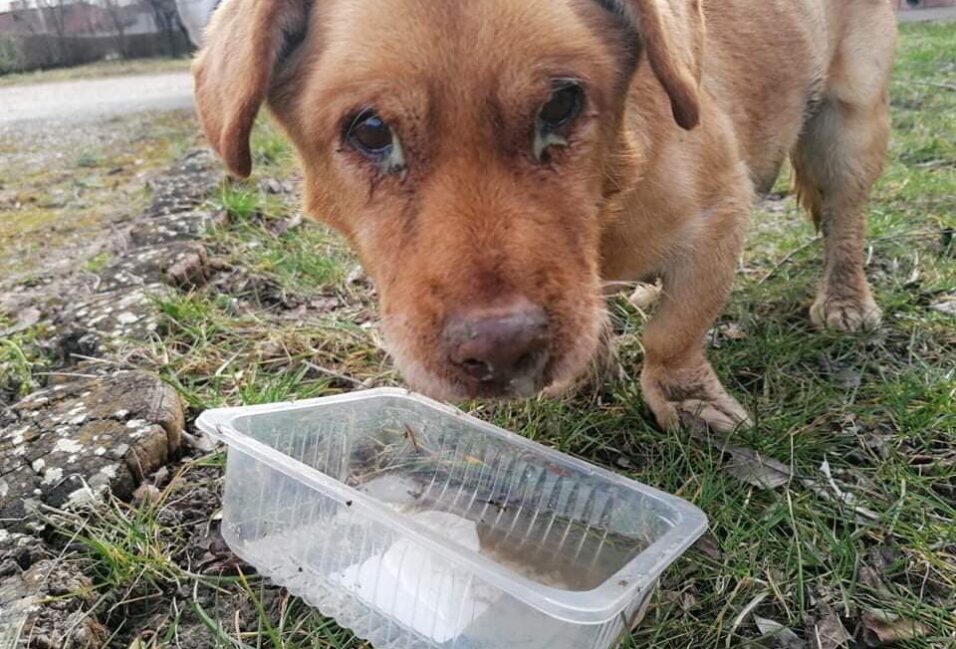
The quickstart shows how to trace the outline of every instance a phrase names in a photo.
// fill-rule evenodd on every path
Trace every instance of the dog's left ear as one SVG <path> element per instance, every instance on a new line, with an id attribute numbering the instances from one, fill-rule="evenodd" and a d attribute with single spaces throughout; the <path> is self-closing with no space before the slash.
<path id="1" fill-rule="evenodd" d="M 304 37 L 311 5 L 310 0 L 226 0 L 213 16 L 205 35 L 205 44 L 193 64 L 196 107 L 207 138 L 233 174 L 242 177 L 248 177 L 252 166 L 249 139 L 258 111 L 267 94 L 277 66 Z"/>
<path id="2" fill-rule="evenodd" d="M 683 128 L 689 130 L 697 126 L 700 120 L 701 100 L 700 93 L 701 61 L 704 39 L 704 20 L 700 0 L 630 0 L 649 61 L 656 76 L 669 96 L 675 121 Z"/>

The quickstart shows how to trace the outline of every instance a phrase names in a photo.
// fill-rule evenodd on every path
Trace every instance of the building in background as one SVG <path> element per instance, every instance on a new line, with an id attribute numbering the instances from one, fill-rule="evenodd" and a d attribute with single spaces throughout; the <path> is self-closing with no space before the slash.
<path id="1" fill-rule="evenodd" d="M 205 29 L 212 14 L 223 0 L 176 0 L 180 19 L 186 28 L 193 44 L 200 47 Z"/>
<path id="2" fill-rule="evenodd" d="M 188 35 L 179 17 L 175 0 L 14 0 L 0 7 L 0 73 L 74 65 L 109 58 L 136 58 L 154 56 L 183 56 L 192 50 Z"/>

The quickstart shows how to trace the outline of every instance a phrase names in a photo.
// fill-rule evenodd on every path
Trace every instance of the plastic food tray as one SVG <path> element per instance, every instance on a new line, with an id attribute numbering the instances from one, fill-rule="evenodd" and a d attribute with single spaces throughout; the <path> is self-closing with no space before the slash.
<path id="1" fill-rule="evenodd" d="M 699 509 L 680 499 L 557 452 L 445 406 L 402 390 L 378 389 L 313 400 L 207 411 L 198 419 L 199 428 L 228 445 L 222 532 L 235 554 L 377 648 L 507 649 L 605 649 L 640 621 L 661 572 L 704 532 L 708 521 Z"/>

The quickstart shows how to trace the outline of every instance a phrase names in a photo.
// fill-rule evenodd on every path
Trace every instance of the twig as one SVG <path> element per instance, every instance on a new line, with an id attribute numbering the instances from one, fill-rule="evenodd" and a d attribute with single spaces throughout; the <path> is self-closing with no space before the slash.
<path id="1" fill-rule="evenodd" d="M 50 371 L 52 372 L 36 372 L 36 376 L 57 376 L 89 379 L 100 378 L 96 375 L 70 372 Z"/>
<path id="2" fill-rule="evenodd" d="M 944 83 L 925 81 L 910 80 L 906 82 L 903 82 L 907 85 L 915 85 L 933 87 L 951 91 L 956 92 L 956 85 Z"/>
<path id="3" fill-rule="evenodd" d="M 304 361 L 304 364 L 311 369 L 332 377 L 340 379 L 358 387 L 363 388 L 368 387 L 366 383 L 355 378 L 328 368 L 323 367 L 309 361 Z"/>
<path id="4" fill-rule="evenodd" d="M 408 424 L 404 425 L 407 437 L 411 443 L 416 453 L 421 453 L 421 447 L 419 446 L 415 432 Z"/>
<path id="5" fill-rule="evenodd" d="M 756 284 L 761 285 L 767 281 L 784 265 L 790 261 L 793 257 L 821 240 L 821 236 L 816 236 L 790 252 L 767 272 Z"/>
<path id="6" fill-rule="evenodd" d="M 748 615 L 769 595 L 769 591 L 762 591 L 747 603 L 740 612 L 732 621 L 727 633 L 725 646 L 729 648 L 732 642 L 734 634 Z"/>

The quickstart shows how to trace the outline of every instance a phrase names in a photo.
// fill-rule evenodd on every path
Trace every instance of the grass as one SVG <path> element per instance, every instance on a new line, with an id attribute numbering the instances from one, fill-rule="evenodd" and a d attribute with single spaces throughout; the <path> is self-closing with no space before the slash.
<path id="1" fill-rule="evenodd" d="M 191 60 L 187 58 L 179 59 L 155 58 L 97 62 L 73 67 L 0 75 L 0 88 L 9 86 L 59 82 L 108 77 L 188 71 Z"/>
<path id="2" fill-rule="evenodd" d="M 956 33 L 947 25 L 905 25 L 893 96 L 894 143 L 890 163 L 872 201 L 869 273 L 887 321 L 876 335 L 848 337 L 811 332 L 806 316 L 820 268 L 820 243 L 807 220 L 787 199 L 758 210 L 735 291 L 719 323 L 737 327 L 738 336 L 715 334 L 711 358 L 727 386 L 756 414 L 757 427 L 734 437 L 734 443 L 780 461 L 793 476 L 785 485 L 767 490 L 735 477 L 719 449 L 686 434 L 664 433 L 650 422 L 634 378 L 609 382 L 599 392 L 565 399 L 472 404 L 474 414 L 541 442 L 691 500 L 711 517 L 709 536 L 667 571 L 645 621 L 621 646 L 662 648 L 752 646 L 760 635 L 749 612 L 775 621 L 810 639 L 809 620 L 834 614 L 857 639 L 873 615 L 894 618 L 897 632 L 915 631 L 894 646 L 933 649 L 956 643 L 956 350 L 952 318 L 929 307 L 955 288 L 956 268 L 951 239 L 956 207 L 956 96 L 949 87 L 956 72 Z M 208 245 L 233 268 L 214 287 L 157 301 L 164 323 L 160 338 L 144 353 L 197 411 L 210 406 L 310 397 L 399 381 L 382 352 L 373 326 L 374 298 L 354 272 L 355 262 L 339 237 L 318 226 L 281 227 L 299 208 L 295 197 L 264 192 L 262 182 L 296 174 L 288 146 L 267 121 L 257 128 L 254 144 L 259 165 L 251 182 L 226 188 L 211 200 L 231 215 L 230 224 L 211 234 Z M 193 537 L 161 524 L 197 483 L 214 492 L 220 488 L 221 455 L 185 465 L 154 506 L 110 505 L 95 518 L 63 523 L 83 542 L 99 588 L 124 593 L 111 599 L 112 610 L 139 611 L 116 638 L 149 638 L 149 647 L 189 647 L 186 629 L 202 629 L 210 647 L 357 648 L 361 643 L 296 599 L 250 576 L 199 577 L 182 557 Z M 631 368 L 639 365 L 641 316 L 622 300 L 612 302 L 622 361 Z M 140 598 L 157 592 L 155 605 L 143 614 Z M 117 600 L 136 602 L 119 610 Z"/>
<path id="3" fill-rule="evenodd" d="M 46 328 L 41 325 L 36 325 L 6 336 L 0 336 L 0 404 L 16 401 L 37 389 L 43 384 L 40 375 L 50 364 L 41 345 Z M 6 324 L 0 318 L 0 331 L 6 328 Z"/>

